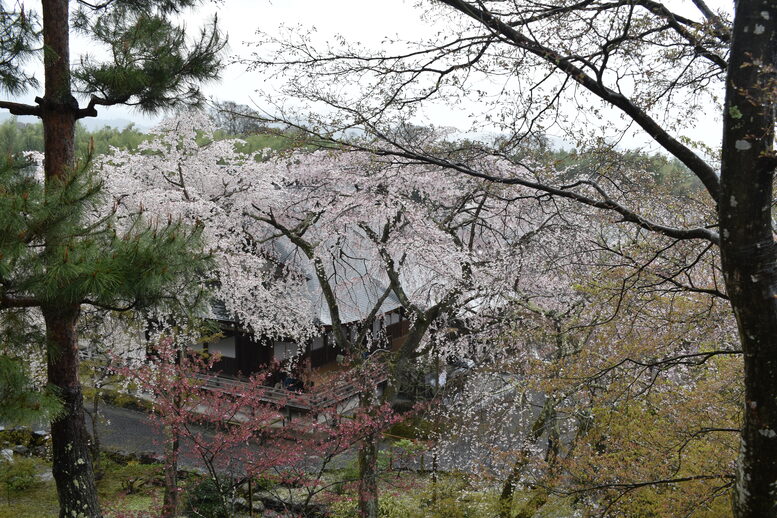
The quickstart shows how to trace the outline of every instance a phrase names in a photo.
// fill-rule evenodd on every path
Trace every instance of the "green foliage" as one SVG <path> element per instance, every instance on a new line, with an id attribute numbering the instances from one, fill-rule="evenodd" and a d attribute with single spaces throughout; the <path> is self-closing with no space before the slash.
<path id="1" fill-rule="evenodd" d="M 427 419 L 420 415 L 412 415 L 411 417 L 397 422 L 387 429 L 386 435 L 411 440 L 426 440 L 434 435 L 435 427 L 435 423 Z"/>
<path id="2" fill-rule="evenodd" d="M 76 155 L 83 160 L 108 153 L 113 148 L 136 151 L 139 145 L 149 138 L 150 134 L 141 132 L 131 124 L 123 129 L 106 127 L 93 131 L 89 131 L 79 124 L 76 130 Z M 229 132 L 222 130 L 215 132 L 214 137 L 218 140 L 230 138 L 239 138 L 244 141 L 235 148 L 239 153 L 252 154 L 265 150 L 284 151 L 308 145 L 309 142 L 292 133 L 278 132 L 263 129 L 251 134 Z M 0 155 L 15 155 L 28 151 L 43 152 L 43 131 L 41 123 L 21 123 L 15 117 L 0 123 Z"/>
<path id="3" fill-rule="evenodd" d="M 43 131 L 41 123 L 32 124 L 19 122 L 14 116 L 0 124 L 0 152 L 3 155 L 13 155 L 27 151 L 43 151 Z"/>
<path id="4" fill-rule="evenodd" d="M 556 168 L 566 171 L 560 178 L 564 181 L 584 178 L 598 181 L 601 177 L 621 176 L 622 172 L 630 170 L 643 171 L 648 174 L 634 179 L 645 187 L 652 185 L 672 195 L 689 195 L 699 191 L 703 188 L 701 183 L 685 165 L 675 158 L 671 158 L 661 154 L 648 154 L 637 151 L 618 152 L 608 148 L 606 149 L 596 149 L 583 153 L 561 150 L 546 153 L 545 159 L 552 161 Z"/>
<path id="5" fill-rule="evenodd" d="M 440 476 L 441 480 L 436 484 L 428 484 L 422 488 L 396 493 L 388 491 L 381 493 L 378 503 L 378 518 L 490 518 L 496 515 L 496 492 L 470 491 L 460 478 Z M 359 518 L 358 502 L 354 497 L 334 502 L 330 508 L 331 518 Z"/>
<path id="6" fill-rule="evenodd" d="M 4 2 L 0 2 L 0 90 L 4 90 L 12 94 L 22 93 L 27 87 L 37 86 L 38 82 L 33 76 L 26 73 L 25 64 L 33 55 L 38 46 L 39 34 L 38 18 L 33 11 L 19 10 L 8 10 Z"/>
<path id="7" fill-rule="evenodd" d="M 76 130 L 76 144 L 77 156 L 86 157 L 90 152 L 95 156 L 105 154 L 109 152 L 111 148 L 125 149 L 135 151 L 143 141 L 149 138 L 149 135 L 138 130 L 131 124 L 120 130 L 120 129 L 109 127 L 104 127 L 94 131 L 87 131 L 83 126 L 79 124 Z"/>
<path id="8" fill-rule="evenodd" d="M 63 181 L 52 180 L 44 193 L 42 183 L 22 165 L 9 163 L 0 172 L 0 278 L 5 286 L 13 286 L 14 295 L 33 297 L 44 304 L 69 304 L 87 301 L 106 306 L 144 306 L 159 300 L 170 293 L 169 288 L 179 280 L 191 286 L 201 266 L 205 265 L 207 258 L 201 252 L 200 229 L 191 229 L 177 221 L 147 222 L 141 213 L 134 215 L 124 231 L 118 232 L 111 216 L 97 216 L 101 210 L 100 184 L 88 170 L 81 167 Z"/>
<path id="9" fill-rule="evenodd" d="M 104 516 L 158 516 L 157 511 L 162 492 L 156 485 L 154 477 L 159 477 L 160 465 L 142 465 L 137 469 L 145 472 L 147 478 L 153 482 L 143 486 L 141 492 L 127 496 L 121 487 L 128 473 L 123 466 L 112 461 L 107 457 L 103 457 L 101 463 L 104 469 L 104 477 L 98 481 L 98 489 L 103 505 Z M 54 517 L 58 515 L 57 491 L 53 480 L 36 480 L 33 485 L 21 491 L 7 492 L 7 488 L 0 482 L 0 518 L 33 518 Z M 37 474 L 50 469 L 49 462 L 32 457 L 20 460 L 35 467 Z M 127 511 L 146 511 L 151 514 L 131 514 Z M 10 498 L 10 506 L 5 502 L 5 498 Z"/>
<path id="10" fill-rule="evenodd" d="M 200 232 L 175 221 L 149 223 L 140 213 L 129 217 L 128 224 L 120 233 L 111 214 L 102 216 L 101 184 L 86 168 L 79 168 L 63 181 L 52 180 L 45 190 L 32 165 L 22 160 L 7 158 L 0 165 L 0 299 L 5 300 L 30 300 L 36 303 L 60 306 L 85 302 L 112 307 L 149 306 L 174 293 L 184 295 L 189 287 L 197 289 L 200 274 L 209 259 L 201 251 Z M 53 391 L 36 389 L 28 370 L 33 356 L 39 353 L 42 360 L 44 339 L 23 309 L 3 308 L 0 319 L 0 419 L 17 423 L 52 416 L 59 408 Z"/>
<path id="11" fill-rule="evenodd" d="M 379 518 L 410 518 L 418 515 L 417 503 L 409 498 L 397 497 L 390 494 L 382 494 L 378 502 L 378 514 Z M 330 518 L 359 518 L 358 501 L 355 499 L 347 499 L 333 503 L 330 508 Z"/>
<path id="12" fill-rule="evenodd" d="M 289 135 L 276 133 L 259 133 L 251 135 L 239 136 L 245 143 L 235 147 L 239 153 L 252 154 L 267 149 L 275 151 L 282 151 L 296 148 L 303 145 L 298 138 L 293 135 Z"/>
<path id="13" fill-rule="evenodd" d="M 36 356 L 42 363 L 44 337 L 37 327 L 30 320 L 29 316 L 23 309 L 7 309 L 2 314 L 0 321 L 0 421 L 9 424 L 28 424 L 55 416 L 62 409 L 53 388 L 39 387 L 33 380 L 33 368 Z"/>
<path id="14" fill-rule="evenodd" d="M 101 400 L 115 407 L 124 408 L 146 412 L 153 410 L 153 402 L 136 397 L 120 391 L 104 387 L 99 390 L 99 396 Z M 85 400 L 91 400 L 98 395 L 98 390 L 92 387 L 83 387 L 82 391 Z"/>
<path id="15" fill-rule="evenodd" d="M 144 492 L 149 486 L 161 486 L 161 477 L 158 469 L 153 470 L 149 470 L 147 466 L 141 464 L 135 461 L 132 461 L 116 470 L 121 476 L 121 489 L 126 494 L 138 494 Z"/>
<path id="16" fill-rule="evenodd" d="M 92 132 L 87 130 L 79 123 L 76 130 L 76 154 L 84 160 L 91 154 L 95 156 L 107 153 L 113 147 L 121 149 L 136 150 L 139 144 L 150 136 L 130 125 L 121 130 L 110 127 L 105 127 Z M 15 117 L 0 123 L 0 155 L 14 155 L 28 151 L 34 151 L 43 152 L 44 148 L 42 123 L 21 123 Z"/>
<path id="17" fill-rule="evenodd" d="M 15 492 L 26 490 L 36 484 L 37 480 L 36 464 L 32 459 L 24 458 L 15 458 L 13 462 L 0 462 L 0 481 L 6 489 Z"/>
<path id="18" fill-rule="evenodd" d="M 262 476 L 258 478 L 252 480 L 252 489 L 256 491 L 269 491 L 277 487 L 278 483 L 270 477 L 266 476 Z"/>
<path id="19" fill-rule="evenodd" d="M 409 439 L 401 439 L 391 444 L 391 449 L 400 454 L 405 455 L 416 455 L 422 453 L 427 447 L 423 444 Z"/>
<path id="20" fill-rule="evenodd" d="M 163 485 L 162 465 L 158 464 L 143 464 L 134 459 L 124 463 L 115 462 L 110 456 L 103 453 L 100 460 L 100 464 L 103 471 L 103 476 L 98 487 L 99 494 L 104 498 L 111 498 L 118 494 L 123 495 L 150 495 Z"/>
<path id="21" fill-rule="evenodd" d="M 213 481 L 209 479 L 205 479 L 190 489 L 187 495 L 187 516 L 194 518 L 229 518 L 229 514 L 224 505 L 218 490 Z"/>
<path id="22" fill-rule="evenodd" d="M 31 423 L 41 419 L 47 419 L 57 414 L 62 409 L 54 391 L 50 389 L 36 387 L 32 380 L 26 367 L 28 363 L 21 359 L 0 353 L 0 422 L 20 424 Z"/>
<path id="23" fill-rule="evenodd" d="M 107 46 L 113 59 L 107 62 L 101 62 L 88 55 L 82 58 L 80 65 L 72 73 L 81 92 L 99 97 L 104 104 L 132 104 L 146 112 L 155 112 L 161 109 L 182 104 L 198 104 L 201 100 L 199 82 L 216 79 L 221 65 L 218 56 L 225 43 L 214 23 L 210 29 L 202 31 L 198 40 L 190 46 L 187 45 L 185 29 L 172 24 L 168 14 L 199 3 L 191 0 L 164 2 L 114 2 L 110 9 L 94 10 L 83 6 L 74 18 L 76 28 L 103 46 Z"/>

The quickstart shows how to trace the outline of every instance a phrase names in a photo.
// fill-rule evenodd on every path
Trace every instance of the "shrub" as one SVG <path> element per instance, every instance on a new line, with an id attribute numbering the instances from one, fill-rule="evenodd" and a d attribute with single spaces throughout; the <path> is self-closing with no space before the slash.
<path id="1" fill-rule="evenodd" d="M 123 492 L 128 495 L 133 494 L 140 494 L 150 487 L 161 485 L 160 475 L 157 469 L 152 469 L 147 465 L 143 465 L 136 461 L 130 461 L 124 466 L 115 465 L 114 474 L 121 477 L 120 487 Z"/>
<path id="2" fill-rule="evenodd" d="M 379 496 L 378 514 L 379 518 L 421 518 L 416 503 L 409 499 L 389 494 L 383 494 Z M 348 499 L 335 502 L 330 506 L 330 518 L 358 518 L 359 514 L 358 507 L 358 501 L 355 499 Z"/>
<path id="3" fill-rule="evenodd" d="M 431 421 L 418 416 L 413 416 L 409 418 L 398 422 L 394 424 L 386 431 L 389 436 L 394 436 L 402 439 L 417 440 L 427 440 L 432 436 L 435 430 L 435 424 Z"/>
<path id="4" fill-rule="evenodd" d="M 32 442 L 32 431 L 26 428 L 20 427 L 0 431 L 0 444 L 7 444 L 10 446 L 21 445 L 29 447 Z"/>
<path id="5" fill-rule="evenodd" d="M 201 482 L 190 489 L 188 493 L 187 506 L 187 516 L 194 518 L 229 518 L 228 510 L 224 506 L 223 502 L 216 486 L 211 479 L 206 479 Z"/>
<path id="6" fill-rule="evenodd" d="M 0 462 L 0 482 L 10 491 L 19 491 L 27 489 L 31 487 L 38 481 L 35 462 L 31 459 L 25 458 L 17 458 L 13 463 L 5 462 Z"/>

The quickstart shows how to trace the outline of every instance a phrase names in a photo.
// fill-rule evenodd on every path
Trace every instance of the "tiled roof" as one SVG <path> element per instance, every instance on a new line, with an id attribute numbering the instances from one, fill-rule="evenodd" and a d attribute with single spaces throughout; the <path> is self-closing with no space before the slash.
<path id="1" fill-rule="evenodd" d="M 361 321 L 367 317 L 372 309 L 385 294 L 378 315 L 383 314 L 402 306 L 393 291 L 386 295 L 387 283 L 379 280 L 380 272 L 370 270 L 370 262 L 360 258 L 354 253 L 343 246 L 338 257 L 327 266 L 327 273 L 337 301 L 341 323 L 347 323 Z M 296 249 L 287 241 L 278 239 L 274 245 L 281 261 L 287 264 L 292 263 L 301 270 L 307 280 L 307 287 L 316 320 L 324 325 L 331 325 L 332 319 L 320 284 L 310 261 L 296 253 Z"/>
<path id="2" fill-rule="evenodd" d="M 370 271 L 369 262 L 358 257 L 344 248 L 341 254 L 327 266 L 327 273 L 337 301 L 341 322 L 345 324 L 364 320 L 381 298 L 385 296 L 377 314 L 380 315 L 402 307 L 393 291 L 385 295 L 388 284 L 378 279 L 380 272 Z M 322 325 L 331 325 L 332 321 L 329 308 L 311 262 L 305 257 L 285 238 L 275 239 L 274 246 L 279 261 L 293 267 L 306 277 L 307 294 L 313 309 L 313 318 Z M 235 317 L 228 312 L 223 301 L 215 299 L 211 301 L 209 318 L 227 322 L 235 321 Z"/>

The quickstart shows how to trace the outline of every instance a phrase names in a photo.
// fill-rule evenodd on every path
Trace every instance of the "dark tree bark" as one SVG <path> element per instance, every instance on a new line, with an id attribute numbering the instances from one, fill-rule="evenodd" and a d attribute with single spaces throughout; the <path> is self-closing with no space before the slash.
<path id="1" fill-rule="evenodd" d="M 720 201 L 721 251 L 727 289 L 736 318 L 744 357 L 745 383 L 745 406 L 733 513 L 740 518 L 777 516 L 777 382 L 777 256 L 772 223 L 773 181 L 775 164 L 774 145 L 775 103 L 777 99 L 777 41 L 774 36 L 777 25 L 777 5 L 771 0 L 741 0 L 737 3 L 726 91 Z"/>
<path id="2" fill-rule="evenodd" d="M 360 475 L 359 486 L 359 510 L 361 518 L 377 518 L 378 514 L 377 460 L 377 450 L 376 441 L 374 435 L 364 439 L 358 454 L 359 458 L 359 471 Z"/>
<path id="3" fill-rule="evenodd" d="M 169 434 L 169 438 L 166 442 L 166 462 L 164 470 L 164 482 L 163 505 L 161 514 L 162 518 L 171 518 L 176 516 L 179 507 L 178 468 L 178 463 L 180 448 L 181 429 L 176 423 L 165 432 Z M 177 410 L 181 408 L 181 399 L 179 394 L 174 399 Z M 182 359 L 182 352 L 179 351 L 177 357 L 177 363 L 180 364 Z"/>
<path id="4" fill-rule="evenodd" d="M 51 425 L 53 453 L 53 475 L 56 482 L 60 505 L 60 518 L 93 517 L 102 516 L 99 507 L 84 415 L 83 400 L 78 372 L 78 348 L 76 327 L 81 305 L 76 303 L 63 307 L 43 307 L 48 345 L 47 366 L 49 382 L 58 389 L 65 410 Z M 72 173 L 75 163 L 75 132 L 77 103 L 71 93 L 69 42 L 69 0 L 44 0 L 42 4 L 43 21 L 45 93 L 43 99 L 36 99 L 40 103 L 45 145 L 44 162 L 46 185 L 63 179 Z M 47 247 L 51 246 L 59 236 L 49 236 Z"/>
<path id="5" fill-rule="evenodd" d="M 102 472 L 100 462 L 100 456 L 101 448 L 100 437 L 98 428 L 100 412 L 99 406 L 101 397 L 101 392 L 99 388 L 95 387 L 95 393 L 91 403 L 91 410 L 87 404 L 84 409 L 90 419 L 91 425 L 90 449 L 92 457 L 93 468 L 96 480 L 102 479 Z"/>
<path id="6" fill-rule="evenodd" d="M 79 305 L 65 307 L 54 307 L 44 306 L 42 310 L 46 326 L 48 353 L 48 382 L 57 388 L 63 407 L 61 415 L 51 423 L 52 449 L 52 470 L 58 493 L 60 505 L 60 518 L 89 517 L 97 517 L 101 515 L 97 497 L 88 434 L 85 423 L 82 393 L 78 373 L 78 350 L 76 325 L 79 314 Z"/>
<path id="7" fill-rule="evenodd" d="M 178 469 L 178 457 L 180 446 L 179 436 L 178 432 L 172 432 L 173 434 L 167 447 L 167 451 L 166 455 L 167 461 L 164 471 L 164 488 L 162 514 L 162 518 L 171 518 L 176 516 L 179 505 L 178 494 L 179 496 L 177 475 Z"/>
<path id="8" fill-rule="evenodd" d="M 359 474 L 360 475 L 358 492 L 359 496 L 359 514 L 360 518 L 377 518 L 378 514 L 377 459 L 377 441 L 375 436 L 371 434 L 363 439 L 362 444 L 358 452 Z"/>

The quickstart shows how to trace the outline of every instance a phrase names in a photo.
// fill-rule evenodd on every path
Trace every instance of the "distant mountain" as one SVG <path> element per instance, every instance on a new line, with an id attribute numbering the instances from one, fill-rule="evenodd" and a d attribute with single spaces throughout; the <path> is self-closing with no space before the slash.
<path id="1" fill-rule="evenodd" d="M 99 118 L 88 118 L 80 119 L 79 121 L 88 131 L 93 132 L 104 127 L 111 127 L 119 130 L 123 129 L 131 124 L 133 124 L 138 131 L 146 132 L 151 129 L 151 125 L 140 123 L 126 119 L 121 118 L 117 119 L 103 119 Z"/>
<path id="2" fill-rule="evenodd" d="M 25 123 L 25 124 L 38 122 L 40 119 L 36 117 L 30 116 L 16 116 L 17 121 L 21 123 Z M 0 111 L 0 123 L 5 121 L 14 117 L 14 116 L 5 111 Z"/>

